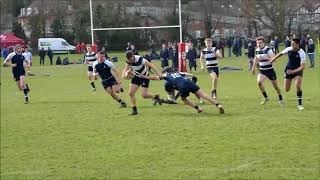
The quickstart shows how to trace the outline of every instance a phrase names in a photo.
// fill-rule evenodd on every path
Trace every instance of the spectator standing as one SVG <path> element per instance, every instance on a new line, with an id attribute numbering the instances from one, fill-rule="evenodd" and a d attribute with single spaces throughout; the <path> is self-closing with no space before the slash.
<path id="1" fill-rule="evenodd" d="M 50 65 L 53 65 L 53 52 L 51 48 L 49 46 L 48 49 L 47 53 L 50 61 Z"/>
<path id="2" fill-rule="evenodd" d="M 248 70 L 251 70 L 253 65 L 253 61 L 255 57 L 255 44 L 253 42 L 249 42 L 248 45 L 247 52 L 248 52 L 247 56 L 248 56 L 249 63 Z"/>
<path id="3" fill-rule="evenodd" d="M 286 36 L 285 45 L 286 48 L 291 46 L 291 42 L 289 36 Z"/>
<path id="4" fill-rule="evenodd" d="M 309 57 L 310 63 L 310 68 L 314 68 L 315 54 L 315 47 L 314 43 L 312 39 L 309 39 L 308 43 L 308 47 L 307 52 Z"/>
<path id="5" fill-rule="evenodd" d="M 43 47 L 39 52 L 40 60 L 40 66 L 43 65 L 44 66 L 46 52 Z"/>
<path id="6" fill-rule="evenodd" d="M 235 52 L 236 57 L 242 56 L 241 55 L 241 44 L 240 39 L 238 36 L 236 39 L 235 37 L 234 44 L 235 51 L 236 53 Z"/>
<path id="7" fill-rule="evenodd" d="M 178 71 L 179 62 L 178 59 L 178 49 L 176 43 L 174 43 L 173 45 L 172 56 L 171 54 L 172 60 L 172 68 L 176 71 Z"/>
<path id="8" fill-rule="evenodd" d="M 163 68 L 164 70 L 164 68 L 169 66 L 169 60 L 170 56 L 169 51 L 165 43 L 164 44 L 163 42 L 162 47 L 160 51 L 161 65 L 161 67 Z"/>
<path id="9" fill-rule="evenodd" d="M 192 69 L 193 67 L 196 72 L 197 64 L 196 60 L 197 58 L 197 52 L 195 48 L 194 47 L 193 43 L 191 43 L 191 44 L 188 51 L 186 55 L 186 59 L 190 60 L 189 61 L 189 68 L 191 73 Z"/>
<path id="10" fill-rule="evenodd" d="M 271 37 L 270 43 L 270 47 L 274 53 L 275 51 L 275 42 Z"/>
<path id="11" fill-rule="evenodd" d="M 232 38 L 228 38 L 227 42 L 228 50 L 228 57 L 231 57 L 232 55 L 232 49 L 233 39 Z"/>
<path id="12" fill-rule="evenodd" d="M 131 51 L 132 50 L 131 46 L 131 42 L 127 42 L 126 52 L 127 51 Z"/>
<path id="13" fill-rule="evenodd" d="M 219 48 L 222 56 L 224 59 L 224 54 L 225 40 L 222 38 L 220 38 L 219 43 Z"/>
<path id="14" fill-rule="evenodd" d="M 196 47 L 197 53 L 197 58 L 200 58 L 201 51 L 202 50 L 201 43 L 201 42 L 198 38 L 197 43 L 197 49 Z"/>
<path id="15" fill-rule="evenodd" d="M 304 50 L 302 51 L 306 51 L 306 42 L 305 38 L 302 37 L 300 41 L 300 48 Z"/>
<path id="16" fill-rule="evenodd" d="M 1 52 L 1 55 L 5 60 L 9 54 L 9 49 L 6 47 L 4 47 Z"/>
<path id="17" fill-rule="evenodd" d="M 277 36 L 275 36 L 274 45 L 275 54 L 278 54 L 279 52 L 279 46 L 280 42 Z"/>

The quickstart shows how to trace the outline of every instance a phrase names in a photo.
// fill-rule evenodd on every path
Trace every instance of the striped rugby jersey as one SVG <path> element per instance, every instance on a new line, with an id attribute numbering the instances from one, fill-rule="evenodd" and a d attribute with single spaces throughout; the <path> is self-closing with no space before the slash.
<path id="1" fill-rule="evenodd" d="M 258 58 L 259 62 L 259 69 L 262 70 L 266 70 L 273 69 L 272 64 L 271 64 L 269 59 L 274 53 L 272 49 L 267 46 L 264 47 L 260 49 L 261 48 L 257 48 L 256 51 L 256 57 Z"/>
<path id="2" fill-rule="evenodd" d="M 145 63 L 147 60 L 142 57 L 138 55 L 134 55 L 135 60 L 134 61 L 133 63 L 129 63 L 127 60 L 127 64 L 131 66 L 135 74 L 135 76 L 139 76 L 140 74 L 143 75 L 148 75 L 149 69 L 150 68 L 146 66 Z"/>
<path id="3" fill-rule="evenodd" d="M 89 66 L 92 66 L 95 61 L 97 60 L 96 57 L 96 53 L 94 52 L 88 53 L 88 51 L 85 55 L 85 59 L 89 64 Z"/>
<path id="4" fill-rule="evenodd" d="M 212 67 L 216 67 L 218 66 L 217 55 L 215 54 L 220 53 L 218 49 L 215 47 L 211 47 L 213 48 L 206 48 L 201 51 L 203 55 L 203 56 L 206 60 L 206 64 L 207 68 Z"/>

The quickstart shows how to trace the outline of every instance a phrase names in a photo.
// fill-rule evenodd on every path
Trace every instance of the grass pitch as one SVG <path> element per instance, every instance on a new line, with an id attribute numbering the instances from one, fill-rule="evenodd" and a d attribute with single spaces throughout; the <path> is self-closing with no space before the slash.
<path id="1" fill-rule="evenodd" d="M 83 65 L 53 66 L 38 67 L 39 57 L 35 57 L 32 72 L 38 76 L 26 78 L 31 89 L 30 104 L 23 104 L 23 94 L 17 91 L 10 69 L 1 67 L 1 179 L 150 179 L 320 179 L 320 157 L 320 135 L 319 64 L 320 56 L 316 58 L 316 67 L 312 69 L 306 68 L 302 85 L 305 111 L 298 112 L 294 84 L 290 93 L 283 93 L 286 105 L 283 109 L 278 105 L 276 93 L 271 86 L 271 82 L 266 81 L 268 95 L 272 99 L 264 106 L 260 105 L 261 96 L 256 81 L 256 76 L 252 76 L 247 70 L 247 57 L 238 58 L 226 58 L 220 61 L 220 67 L 228 66 L 244 68 L 242 71 L 222 72 L 219 80 L 218 97 L 225 108 L 226 114 L 220 115 L 215 107 L 207 103 L 203 105 L 205 111 L 199 115 L 195 110 L 184 105 L 179 99 L 179 105 L 166 105 L 153 107 L 151 100 L 142 99 L 138 94 L 137 104 L 140 115 L 133 117 L 128 116 L 130 108 L 120 109 L 118 104 L 102 89 L 100 81 L 96 81 L 97 91 L 92 93 L 86 74 L 87 67 Z M 195 74 L 198 78 L 198 84 L 209 94 L 211 86 L 211 80 L 207 73 L 198 70 Z M 288 58 L 284 55 L 275 66 L 280 86 L 283 87 L 283 70 Z M 166 97 L 162 81 L 152 81 L 150 91 L 160 93 L 162 97 Z M 120 62 L 114 64 L 122 70 L 124 66 L 124 53 L 110 53 L 110 57 L 116 55 L 120 57 Z M 128 90 L 129 80 L 124 80 L 125 92 L 119 95 L 129 104 Z M 69 59 L 79 59 L 83 55 L 69 55 Z M 192 100 L 197 99 L 191 94 Z"/>

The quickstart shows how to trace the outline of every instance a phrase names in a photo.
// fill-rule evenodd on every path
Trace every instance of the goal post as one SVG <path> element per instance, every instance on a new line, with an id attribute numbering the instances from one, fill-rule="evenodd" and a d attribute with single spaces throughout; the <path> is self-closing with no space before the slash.
<path id="1" fill-rule="evenodd" d="M 105 31 L 124 30 L 130 30 L 149 29 L 155 29 L 174 28 L 179 28 L 179 31 L 180 43 L 177 43 L 178 49 L 178 58 L 179 66 L 178 70 L 181 72 L 185 72 L 187 71 L 186 58 L 186 54 L 188 50 L 188 43 L 183 43 L 182 24 L 182 13 L 181 8 L 182 10 L 181 4 L 181 0 L 178 0 L 179 6 L 178 4 L 179 10 L 179 23 L 178 25 L 158 26 L 148 26 L 128 27 L 123 27 L 109 28 L 105 27 L 101 28 L 95 28 L 93 24 L 93 11 L 92 0 L 89 0 L 90 6 L 90 12 L 91 40 L 92 44 L 95 44 L 94 37 L 94 32 L 97 31 Z"/>
<path id="2" fill-rule="evenodd" d="M 92 0 L 89 0 L 90 12 L 90 17 L 91 35 L 91 43 L 94 44 L 94 31 L 105 31 L 122 30 L 129 30 L 146 29 L 155 29 L 172 28 L 179 28 L 180 36 L 180 41 L 181 43 L 183 39 L 182 34 L 182 19 L 181 14 L 182 16 L 181 9 L 181 0 L 178 0 L 179 6 L 179 23 L 178 25 L 160 26 L 146 26 L 130 27 L 106 28 L 94 28 L 93 21 L 93 11 Z"/>

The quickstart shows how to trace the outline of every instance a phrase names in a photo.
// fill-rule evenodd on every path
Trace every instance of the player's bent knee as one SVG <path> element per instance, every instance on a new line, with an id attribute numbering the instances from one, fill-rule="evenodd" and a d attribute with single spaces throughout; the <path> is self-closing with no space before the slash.
<path id="1" fill-rule="evenodd" d="M 144 98 L 148 98 L 149 96 L 150 95 L 146 93 L 142 93 L 141 96 Z"/>

